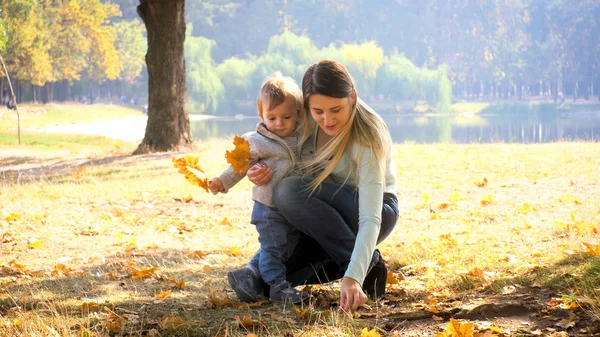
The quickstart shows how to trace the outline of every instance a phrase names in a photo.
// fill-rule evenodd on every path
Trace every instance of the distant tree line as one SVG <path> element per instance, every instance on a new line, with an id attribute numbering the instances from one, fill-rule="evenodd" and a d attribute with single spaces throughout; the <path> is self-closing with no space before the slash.
<path id="1" fill-rule="evenodd" d="M 383 98 L 396 101 L 422 101 L 443 110 L 450 104 L 450 95 L 467 100 L 520 98 L 524 96 L 549 96 L 559 101 L 561 95 L 577 99 L 588 99 L 600 92 L 600 3 L 596 0 L 380 0 L 314 1 L 292 0 L 277 1 L 267 0 L 186 0 L 187 38 L 185 48 L 190 112 L 229 113 L 227 107 L 234 102 L 253 100 L 262 79 L 274 70 L 279 70 L 299 81 L 308 64 L 320 58 L 334 58 L 346 64 L 357 81 L 359 93 L 366 98 Z M 145 44 L 144 29 L 136 15 L 137 0 L 13 0 L 0 4 L 0 49 L 8 63 L 9 73 L 16 80 L 19 99 L 41 101 L 73 99 L 81 95 L 142 97 L 147 93 L 144 63 Z M 0 82 L 0 92 L 5 85 L 4 77 Z"/>

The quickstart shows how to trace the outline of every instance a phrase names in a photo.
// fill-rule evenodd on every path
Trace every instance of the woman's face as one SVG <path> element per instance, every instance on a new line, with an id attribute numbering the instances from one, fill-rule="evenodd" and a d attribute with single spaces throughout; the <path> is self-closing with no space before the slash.
<path id="1" fill-rule="evenodd" d="M 314 94 L 309 97 L 309 104 L 311 116 L 322 130 L 329 136 L 334 136 L 338 135 L 344 126 L 349 122 L 351 114 L 351 104 L 352 98 L 336 98 L 319 94 Z"/>

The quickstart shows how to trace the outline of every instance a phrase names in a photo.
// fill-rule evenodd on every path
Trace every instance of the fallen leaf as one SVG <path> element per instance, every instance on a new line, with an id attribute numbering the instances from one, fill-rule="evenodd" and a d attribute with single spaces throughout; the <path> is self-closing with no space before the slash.
<path id="1" fill-rule="evenodd" d="M 390 271 L 388 271 L 386 282 L 388 284 L 396 284 L 400 281 L 405 279 L 403 274 L 401 273 L 394 273 Z"/>
<path id="2" fill-rule="evenodd" d="M 68 267 L 63 264 L 56 264 L 55 263 L 54 268 L 51 273 L 51 275 L 56 276 L 68 276 L 72 271 L 72 269 Z"/>
<path id="3" fill-rule="evenodd" d="M 531 208 L 529 204 L 528 203 L 524 203 L 521 208 L 520 207 L 519 213 L 526 214 L 530 212 L 531 212 Z"/>
<path id="4" fill-rule="evenodd" d="M 158 268 L 157 267 L 153 267 L 151 268 L 147 268 L 139 270 L 136 270 L 132 272 L 132 279 L 144 279 L 152 277 L 155 273 Z"/>
<path id="5" fill-rule="evenodd" d="M 229 254 L 234 257 L 237 256 L 241 255 L 241 251 L 240 247 L 236 246 L 231 246 L 229 249 Z"/>
<path id="6" fill-rule="evenodd" d="M 374 329 L 369 330 L 368 328 L 363 328 L 363 329 L 358 337 L 381 337 L 381 335 Z"/>
<path id="7" fill-rule="evenodd" d="M 167 291 L 162 291 L 155 295 L 155 299 L 164 299 L 170 297 L 172 290 L 165 290 Z"/>
<path id="8" fill-rule="evenodd" d="M 592 256 L 600 256 L 600 245 L 596 244 L 592 244 L 587 242 L 583 242 L 583 243 L 586 247 L 587 248 L 586 253 Z"/>
<path id="9" fill-rule="evenodd" d="M 42 241 L 33 237 L 29 239 L 28 240 L 28 248 L 33 249 L 43 248 L 45 245 Z"/>
<path id="10" fill-rule="evenodd" d="M 229 300 L 228 298 L 221 298 L 214 293 L 214 291 L 210 291 L 208 296 L 209 300 L 213 306 L 218 307 L 220 307 L 228 305 L 230 301 Z"/>
<path id="11" fill-rule="evenodd" d="M 494 196 L 493 196 L 490 194 L 489 194 L 486 196 L 481 198 L 480 201 L 480 202 L 482 206 L 486 206 L 492 204 L 494 201 Z"/>
<path id="12" fill-rule="evenodd" d="M 247 315 L 240 318 L 237 314 L 234 318 L 235 318 L 235 320 L 240 326 L 248 328 L 252 327 L 256 327 L 264 324 L 264 322 L 252 319 L 252 317 Z"/>
<path id="13" fill-rule="evenodd" d="M 4 220 L 8 222 L 12 222 L 20 220 L 22 217 L 22 215 L 17 213 L 10 213 L 9 215 L 4 217 Z"/>
<path id="14" fill-rule="evenodd" d="M 458 321 L 452 318 L 451 317 L 446 329 L 446 331 L 438 334 L 437 333 L 436 337 L 474 337 L 473 327 L 472 323 Z"/>
<path id="15" fill-rule="evenodd" d="M 188 322 L 186 321 L 182 318 L 178 316 L 172 315 L 168 316 L 163 316 L 159 324 L 161 328 L 166 329 L 176 329 L 176 328 L 188 325 Z"/>
<path id="16" fill-rule="evenodd" d="M 201 250 L 197 250 L 186 254 L 187 257 L 194 258 L 202 258 L 208 255 L 210 253 L 207 253 Z"/>
<path id="17" fill-rule="evenodd" d="M 438 209 L 440 210 L 444 210 L 448 208 L 449 208 L 450 205 L 447 203 L 443 203 L 439 205 L 438 204 Z"/>
<path id="18" fill-rule="evenodd" d="M 484 177 L 483 178 L 481 181 L 475 181 L 474 184 L 478 187 L 484 187 L 488 184 L 488 180 Z"/>
<path id="19" fill-rule="evenodd" d="M 232 167 L 235 172 L 241 175 L 245 174 L 249 167 L 251 158 L 251 154 L 250 143 L 245 139 L 235 135 L 233 143 L 235 146 L 234 150 L 232 151 L 227 150 L 225 156 L 227 161 Z"/>

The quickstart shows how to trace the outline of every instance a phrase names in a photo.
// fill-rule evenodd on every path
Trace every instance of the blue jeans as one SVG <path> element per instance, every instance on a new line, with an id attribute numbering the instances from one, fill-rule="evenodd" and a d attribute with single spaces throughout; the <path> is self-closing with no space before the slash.
<path id="1" fill-rule="evenodd" d="M 325 283 L 342 278 L 350 261 L 358 230 L 358 192 L 355 188 L 329 183 L 322 183 L 320 187 L 311 194 L 308 186 L 312 180 L 308 178 L 298 177 L 288 177 L 281 180 L 274 190 L 274 201 L 277 209 L 270 209 L 270 217 L 287 220 L 290 225 L 301 233 L 298 243 L 285 263 L 286 269 L 286 279 L 294 286 L 305 284 L 316 284 Z M 382 242 L 392 231 L 399 217 L 397 196 L 385 192 L 383 199 L 382 220 L 377 243 Z M 255 263 L 262 255 L 262 248 L 252 259 L 250 263 Z"/>
<path id="2" fill-rule="evenodd" d="M 251 223 L 254 224 L 259 235 L 260 249 L 260 254 L 257 254 L 251 263 L 258 268 L 260 274 L 264 282 L 271 284 L 278 283 L 285 280 L 286 270 L 284 263 L 290 256 L 297 244 L 299 237 L 299 232 L 289 225 L 287 221 L 280 216 L 269 207 L 259 202 L 255 201 L 251 217 Z"/>

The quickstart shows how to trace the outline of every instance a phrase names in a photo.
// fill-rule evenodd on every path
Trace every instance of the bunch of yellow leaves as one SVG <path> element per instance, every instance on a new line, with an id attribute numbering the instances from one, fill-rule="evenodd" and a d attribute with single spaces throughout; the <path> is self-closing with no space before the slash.
<path id="1" fill-rule="evenodd" d="M 250 165 L 251 157 L 250 146 L 249 142 L 245 139 L 235 135 L 233 143 L 235 146 L 234 150 L 232 151 L 227 150 L 225 156 L 227 162 L 231 165 L 235 172 L 241 175 L 245 174 L 248 169 Z"/>
<path id="2" fill-rule="evenodd" d="M 173 158 L 172 161 L 175 168 L 177 168 L 179 173 L 184 174 L 186 180 L 192 184 L 198 186 L 202 188 L 207 192 L 209 191 L 208 184 L 209 186 L 208 179 L 203 170 L 199 167 L 198 162 L 199 161 L 198 157 L 190 155 L 186 155 L 179 158 Z"/>

